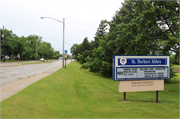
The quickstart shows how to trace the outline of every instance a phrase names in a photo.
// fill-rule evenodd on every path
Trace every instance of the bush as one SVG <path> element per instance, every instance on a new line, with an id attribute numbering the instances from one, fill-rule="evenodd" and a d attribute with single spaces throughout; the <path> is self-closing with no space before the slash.
<path id="1" fill-rule="evenodd" d="M 82 63 L 83 65 L 83 58 L 84 60 L 83 56 L 83 54 L 82 56 L 79 52 L 77 58 L 77 59 L 81 65 Z"/>
<path id="2" fill-rule="evenodd" d="M 89 66 L 88 63 L 85 63 L 81 65 L 81 68 L 84 69 L 88 69 Z"/>
<path id="3" fill-rule="evenodd" d="M 179 56 L 180 55 L 176 54 L 172 56 L 171 59 L 171 63 L 174 64 L 179 65 Z"/>
<path id="4" fill-rule="evenodd" d="M 176 78 L 178 75 L 175 73 L 173 67 L 172 69 L 172 64 L 170 64 L 170 79 L 164 80 L 165 83 L 168 83 L 172 81 L 172 79 Z"/>

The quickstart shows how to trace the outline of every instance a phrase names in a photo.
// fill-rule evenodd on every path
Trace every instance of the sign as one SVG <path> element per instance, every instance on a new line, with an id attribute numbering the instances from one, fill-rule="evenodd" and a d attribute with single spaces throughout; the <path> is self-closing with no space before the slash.
<path id="1" fill-rule="evenodd" d="M 153 59 L 147 58 L 135 58 L 137 59 L 131 58 L 126 58 L 128 59 L 122 58 L 118 58 L 118 65 L 167 65 L 167 59 L 165 58 L 157 58 L 159 59 L 155 58 L 151 58 Z"/>
<path id="2" fill-rule="evenodd" d="M 65 54 L 65 59 L 67 59 L 67 54 Z"/>
<path id="3" fill-rule="evenodd" d="M 119 92 L 128 92 L 143 91 L 151 91 L 164 90 L 164 80 L 136 80 L 134 81 L 120 81 L 119 84 Z"/>
<path id="4" fill-rule="evenodd" d="M 17 57 L 20 57 L 20 54 L 17 54 Z"/>
<path id="5" fill-rule="evenodd" d="M 118 81 L 131 80 L 135 80 L 160 79 L 170 79 L 170 56 L 126 56 L 114 55 L 113 58 L 113 80 Z"/>
<path id="6" fill-rule="evenodd" d="M 63 52 L 67 54 L 67 50 L 66 50 Z"/>

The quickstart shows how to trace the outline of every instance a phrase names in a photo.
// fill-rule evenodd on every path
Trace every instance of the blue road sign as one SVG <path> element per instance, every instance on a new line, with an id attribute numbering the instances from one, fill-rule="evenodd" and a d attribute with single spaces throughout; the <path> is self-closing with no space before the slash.
<path id="1" fill-rule="evenodd" d="M 67 54 L 67 50 L 63 51 Z"/>
<path id="2" fill-rule="evenodd" d="M 113 58 L 113 80 L 117 81 L 134 80 L 138 80 L 163 79 L 170 79 L 170 56 L 130 56 L 114 55 Z"/>

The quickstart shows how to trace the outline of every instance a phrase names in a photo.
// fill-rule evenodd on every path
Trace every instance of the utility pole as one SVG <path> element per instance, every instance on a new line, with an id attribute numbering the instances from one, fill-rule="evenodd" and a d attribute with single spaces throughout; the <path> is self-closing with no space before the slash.
<path id="1" fill-rule="evenodd" d="M 36 41 L 36 61 L 37 59 L 37 42 L 38 38 Z"/>
<path id="2" fill-rule="evenodd" d="M 59 60 L 61 60 L 60 57 L 60 48 L 59 51 Z"/>
<path id="3" fill-rule="evenodd" d="M 73 48 L 72 51 L 71 62 L 72 64 L 72 60 L 73 52 Z"/>
<path id="4" fill-rule="evenodd" d="M 62 63 L 63 68 L 64 66 L 64 39 L 65 35 L 64 37 L 65 33 L 65 18 L 63 18 L 63 54 L 62 52 L 63 56 L 62 59 L 63 57 Z"/>
<path id="5" fill-rule="evenodd" d="M 48 18 L 59 22 L 63 23 L 63 47 L 62 54 L 63 54 L 62 58 L 63 56 L 62 61 L 62 65 L 64 68 L 64 44 L 65 30 L 65 18 L 63 18 L 63 21 L 61 21 L 48 17 L 41 17 L 41 19 Z"/>
<path id="6" fill-rule="evenodd" d="M 4 40 L 4 24 L 3 26 L 3 47 L 4 59 L 4 63 L 5 61 L 5 46 L 4 43 L 5 45 Z"/>

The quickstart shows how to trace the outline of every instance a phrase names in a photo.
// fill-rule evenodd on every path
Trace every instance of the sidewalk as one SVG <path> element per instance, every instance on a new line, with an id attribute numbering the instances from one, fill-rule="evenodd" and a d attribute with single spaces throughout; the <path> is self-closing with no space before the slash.
<path id="1" fill-rule="evenodd" d="M 30 77 L 28 78 L 23 79 L 4 86 L 0 87 L 0 102 L 5 99 L 6 99 L 15 94 L 23 89 L 27 87 L 31 84 L 47 76 L 48 76 L 53 73 L 57 71 L 61 68 L 62 68 L 62 65 L 55 67 L 43 73 L 38 74 Z M 68 62 L 66 65 L 70 63 L 72 62 Z"/>

